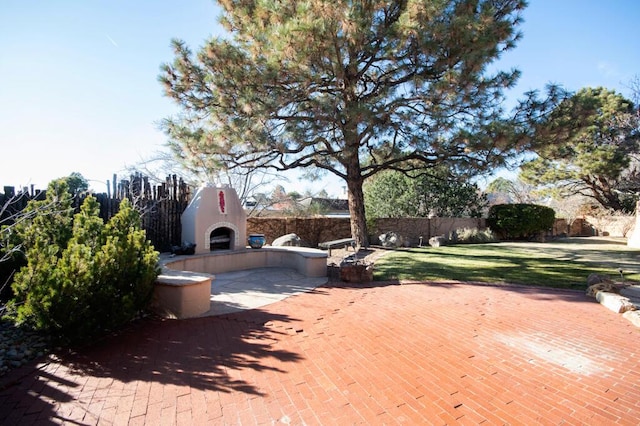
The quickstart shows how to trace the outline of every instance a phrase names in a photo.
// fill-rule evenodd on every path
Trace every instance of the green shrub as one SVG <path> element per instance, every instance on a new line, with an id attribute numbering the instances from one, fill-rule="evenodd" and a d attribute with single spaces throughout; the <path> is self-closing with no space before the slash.
<path id="1" fill-rule="evenodd" d="M 71 212 L 58 207 L 48 215 L 40 215 L 16 230 L 28 264 L 17 273 L 12 286 L 15 296 L 8 306 L 11 316 L 16 323 L 29 325 L 35 329 L 45 331 L 53 338 L 63 342 L 76 343 L 89 340 L 126 323 L 146 307 L 152 295 L 153 285 L 158 273 L 158 254 L 146 239 L 145 232 L 140 229 L 140 217 L 127 199 L 123 200 L 118 213 L 105 224 L 99 216 L 99 205 L 92 196 L 86 198 L 79 212 L 70 220 Z M 53 192 L 49 187 L 45 204 Z M 51 216 L 46 222 L 39 216 Z M 57 215 L 59 220 L 50 220 Z"/>
<path id="2" fill-rule="evenodd" d="M 460 228 L 455 231 L 457 238 L 457 244 L 476 244 L 494 242 L 498 241 L 491 229 L 480 230 L 476 228 Z"/>
<path id="3" fill-rule="evenodd" d="M 529 239 L 537 236 L 552 228 L 555 218 L 555 213 L 553 209 L 545 206 L 530 204 L 502 204 L 492 206 L 489 210 L 487 221 L 490 228 L 502 238 L 511 239 Z"/>

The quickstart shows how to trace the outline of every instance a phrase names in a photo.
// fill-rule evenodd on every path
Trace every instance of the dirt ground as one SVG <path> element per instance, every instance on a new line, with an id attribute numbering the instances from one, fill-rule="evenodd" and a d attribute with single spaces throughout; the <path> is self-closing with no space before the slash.
<path id="1" fill-rule="evenodd" d="M 340 265 L 341 262 L 346 259 L 349 261 L 356 257 L 358 261 L 363 261 L 366 263 L 374 263 L 379 258 L 389 252 L 389 250 L 381 247 L 372 246 L 366 249 L 361 249 L 356 253 L 353 248 L 343 249 L 332 249 L 331 254 L 327 259 L 328 266 L 336 265 Z"/>

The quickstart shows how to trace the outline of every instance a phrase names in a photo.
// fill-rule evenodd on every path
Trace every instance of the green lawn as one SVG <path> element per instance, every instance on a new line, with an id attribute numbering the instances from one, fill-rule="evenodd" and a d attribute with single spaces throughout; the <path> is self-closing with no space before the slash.
<path id="1" fill-rule="evenodd" d="M 608 274 L 615 280 L 621 278 L 618 270 L 622 269 L 625 280 L 640 280 L 640 250 L 628 248 L 623 242 L 593 238 L 574 238 L 548 243 L 501 243 L 447 246 L 436 248 L 430 247 L 391 251 L 376 261 L 374 279 L 378 281 L 399 280 L 441 281 L 445 280 L 474 281 L 493 283 L 509 283 L 564 288 L 585 289 L 587 276 L 591 273 Z"/>

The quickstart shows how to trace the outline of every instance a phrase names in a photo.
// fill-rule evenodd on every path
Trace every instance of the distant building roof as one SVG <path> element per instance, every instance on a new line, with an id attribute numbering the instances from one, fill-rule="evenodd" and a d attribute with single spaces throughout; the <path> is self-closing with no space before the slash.
<path id="1" fill-rule="evenodd" d="M 341 213 L 349 211 L 348 200 L 344 199 L 319 198 L 317 197 L 309 197 L 304 199 L 300 200 L 300 204 L 306 207 L 308 207 L 312 205 L 316 205 L 327 211 L 331 213 L 335 213 L 339 212 Z"/>

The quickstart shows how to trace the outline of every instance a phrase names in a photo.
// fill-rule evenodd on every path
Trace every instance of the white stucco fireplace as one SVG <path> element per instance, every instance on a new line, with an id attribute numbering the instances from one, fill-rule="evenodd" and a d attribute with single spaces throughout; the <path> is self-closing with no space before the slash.
<path id="1" fill-rule="evenodd" d="M 244 249 L 246 245 L 246 214 L 238 196 L 234 189 L 229 187 L 217 187 L 207 186 L 199 189 L 181 216 L 182 226 L 182 243 L 196 243 L 195 254 L 201 254 L 219 251 Z"/>
<path id="2" fill-rule="evenodd" d="M 259 268 L 284 268 L 293 269 L 307 278 L 318 278 L 317 285 L 327 282 L 327 255 L 324 251 L 302 247 L 266 247 L 258 249 L 247 248 L 247 233 L 246 214 L 235 191 L 229 187 L 203 187 L 198 190 L 182 215 L 182 244 L 196 244 L 194 255 L 169 255 L 161 259 L 162 271 L 155 283 L 152 307 L 160 315 L 170 318 L 191 318 L 206 315 L 213 315 L 216 310 L 212 293 L 216 284 L 216 274 Z"/>

